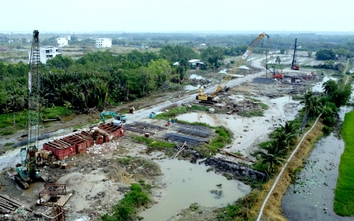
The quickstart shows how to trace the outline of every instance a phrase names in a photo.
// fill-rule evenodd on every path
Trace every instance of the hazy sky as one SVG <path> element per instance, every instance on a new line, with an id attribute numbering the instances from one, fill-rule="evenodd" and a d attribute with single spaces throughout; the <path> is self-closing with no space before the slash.
<path id="1" fill-rule="evenodd" d="M 55 1 L 49 0 L 2 0 L 0 18 L 0 32 L 26 32 L 31 33 L 35 28 L 42 32 L 66 32 L 70 33 L 81 32 L 109 31 L 120 32 L 176 32 L 183 31 L 187 32 L 194 31 L 341 31 L 354 31 L 354 0 L 337 0 L 333 1 L 323 0 L 221 0 L 137 0 L 59 0 Z"/>

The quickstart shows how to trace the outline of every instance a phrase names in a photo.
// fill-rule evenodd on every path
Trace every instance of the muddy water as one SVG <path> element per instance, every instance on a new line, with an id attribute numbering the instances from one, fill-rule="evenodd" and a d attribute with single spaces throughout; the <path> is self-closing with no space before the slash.
<path id="1" fill-rule="evenodd" d="M 165 189 L 161 193 L 161 198 L 156 205 L 140 214 L 140 216 L 144 217 L 144 221 L 166 221 L 183 208 L 187 208 L 193 203 L 197 203 L 203 206 L 210 207 L 223 207 L 230 203 L 231 203 L 244 196 L 250 192 L 250 186 L 244 184 L 235 180 L 227 180 L 224 176 L 215 174 L 214 172 L 207 172 L 208 167 L 204 165 L 194 164 L 185 161 L 173 159 L 175 160 L 169 160 L 157 161 L 161 167 L 164 178 Z M 212 191 L 217 192 L 217 193 L 210 192 Z"/>
<path id="2" fill-rule="evenodd" d="M 335 214 L 333 210 L 334 192 L 336 185 L 338 174 L 338 166 L 340 162 L 340 157 L 344 150 L 344 141 L 333 133 L 328 136 L 320 140 L 315 146 L 310 156 L 307 160 L 307 164 L 301 172 L 298 179 L 295 184 L 291 185 L 284 196 L 282 202 L 282 207 L 284 214 L 290 221 L 307 220 L 312 220 L 331 221 L 336 220 L 341 221 L 354 220 L 354 218 L 342 217 Z M 343 120 L 345 113 L 353 109 L 345 106 L 339 113 L 341 120 Z"/>
<path id="3" fill-rule="evenodd" d="M 315 84 L 312 88 L 312 92 L 323 92 L 323 86 L 322 88 L 323 83 L 327 82 L 329 80 L 333 80 L 337 81 L 337 78 L 330 77 L 326 76 L 325 75 L 321 82 Z"/>
<path id="4" fill-rule="evenodd" d="M 253 117 L 251 118 L 241 117 L 236 114 L 231 115 L 225 114 L 212 114 L 204 112 L 196 112 L 179 115 L 176 119 L 191 122 L 200 122 L 208 124 L 212 126 L 224 126 L 232 131 L 234 135 L 233 143 L 228 147 L 231 152 L 239 152 L 242 154 L 248 154 L 253 147 L 257 147 L 257 143 L 263 141 L 268 138 L 268 134 L 280 125 L 282 125 L 289 120 L 293 120 L 303 106 L 299 101 L 294 101 L 290 96 L 278 97 L 280 98 L 271 99 L 264 97 L 258 98 L 263 102 L 267 104 L 270 108 L 264 112 L 264 117 Z"/>

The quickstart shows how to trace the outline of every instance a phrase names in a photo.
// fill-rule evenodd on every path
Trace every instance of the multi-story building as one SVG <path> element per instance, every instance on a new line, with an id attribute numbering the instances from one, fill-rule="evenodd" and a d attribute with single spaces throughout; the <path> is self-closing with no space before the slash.
<path id="1" fill-rule="evenodd" d="M 58 47 L 68 46 L 68 40 L 70 39 L 62 37 L 60 38 L 55 39 L 57 40 L 57 43 Z"/>
<path id="2" fill-rule="evenodd" d="M 62 54 L 62 50 L 57 47 L 49 46 L 43 46 L 45 47 L 40 47 L 40 62 L 44 64 L 46 64 L 46 61 L 49 59 L 51 59 L 60 54 Z M 30 57 L 31 51 L 29 51 L 29 60 L 30 62 Z"/>
<path id="3" fill-rule="evenodd" d="M 99 48 L 112 47 L 112 42 L 111 38 L 97 38 L 96 41 L 96 48 Z"/>

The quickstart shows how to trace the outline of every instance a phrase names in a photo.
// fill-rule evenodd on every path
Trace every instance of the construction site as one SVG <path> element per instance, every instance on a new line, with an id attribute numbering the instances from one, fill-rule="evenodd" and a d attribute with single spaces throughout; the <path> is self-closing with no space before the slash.
<path id="1" fill-rule="evenodd" d="M 250 165 L 257 160 L 250 155 L 258 148 L 257 144 L 266 140 L 269 133 L 287 120 L 292 120 L 298 113 L 302 106 L 291 97 L 302 93 L 317 84 L 321 84 L 324 76 L 313 69 L 300 68 L 299 63 L 304 63 L 307 58 L 294 54 L 283 58 L 292 60 L 291 68 L 280 71 L 268 67 L 264 68 L 264 56 L 260 55 L 248 65 L 249 69 L 243 77 L 233 77 L 252 51 L 260 39 L 267 36 L 263 33 L 252 43 L 242 59 L 232 67 L 216 89 L 203 87 L 207 82 L 203 80 L 193 82 L 199 87 L 198 92 L 175 93 L 172 100 L 162 96 L 152 107 L 149 100 L 137 107 L 137 103 L 125 104 L 131 111 L 124 119 L 114 116 L 113 121 L 104 119 L 98 124 L 92 126 L 79 117 L 68 124 L 47 127 L 51 131 L 56 131 L 60 128 L 67 127 L 59 134 L 39 140 L 38 116 L 39 100 L 36 80 L 32 80 L 32 88 L 29 99 L 31 104 L 29 117 L 28 136 L 24 138 L 11 136 L 16 142 L 27 141 L 25 146 L 7 152 L 1 157 L 0 220 L 28 220 L 32 218 L 38 220 L 98 220 L 103 215 L 110 212 L 111 207 L 121 200 L 129 189 L 129 184 L 142 179 L 154 187 L 151 193 L 154 200 L 150 208 L 162 198 L 161 191 L 164 187 L 164 175 L 157 161 L 177 158 L 194 164 L 198 163 L 208 166 L 216 173 L 221 174 L 227 172 L 246 184 L 251 179 L 261 181 L 266 179 L 266 174 L 241 165 Z M 215 130 L 205 126 L 198 126 L 186 123 L 186 121 L 207 123 L 212 126 L 224 126 L 230 129 L 234 135 L 232 143 L 209 158 L 196 150 L 211 141 L 215 136 Z M 197 105 L 208 107 L 208 111 L 192 111 L 167 121 L 156 119 L 156 114 L 167 112 L 174 107 Z M 174 148 L 166 150 L 154 149 L 134 140 L 135 136 L 145 137 L 172 143 Z M 38 34 L 34 31 L 34 42 L 31 54 L 31 66 L 32 79 L 36 79 L 35 73 L 39 73 Z M 88 124 L 84 128 L 70 130 L 77 122 Z M 196 220 L 201 220 L 211 214 L 206 212 Z M 99 119 L 99 113 L 91 113 L 94 118 Z M 124 163 L 125 158 L 130 160 L 129 164 Z M 258 111 L 263 114 L 251 116 Z M 111 111 L 118 113 L 118 109 Z"/>

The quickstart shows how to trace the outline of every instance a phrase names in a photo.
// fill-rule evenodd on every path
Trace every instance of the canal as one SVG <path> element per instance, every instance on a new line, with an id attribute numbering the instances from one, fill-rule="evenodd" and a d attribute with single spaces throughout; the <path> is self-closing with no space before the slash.
<path id="1" fill-rule="evenodd" d="M 283 215 L 290 221 L 306 220 L 308 221 L 317 220 L 326 221 L 345 221 L 354 220 L 354 217 L 343 217 L 339 216 L 333 211 L 334 197 L 334 189 L 335 189 L 338 176 L 338 167 L 340 162 L 340 158 L 344 150 L 344 143 L 340 134 L 340 126 L 336 131 L 327 136 L 322 138 L 316 143 L 314 148 L 307 160 L 305 165 L 294 184 L 290 185 L 286 193 L 283 197 L 282 202 Z M 340 109 L 339 115 L 341 124 L 346 113 L 353 109 L 350 107 L 344 107 Z"/>

